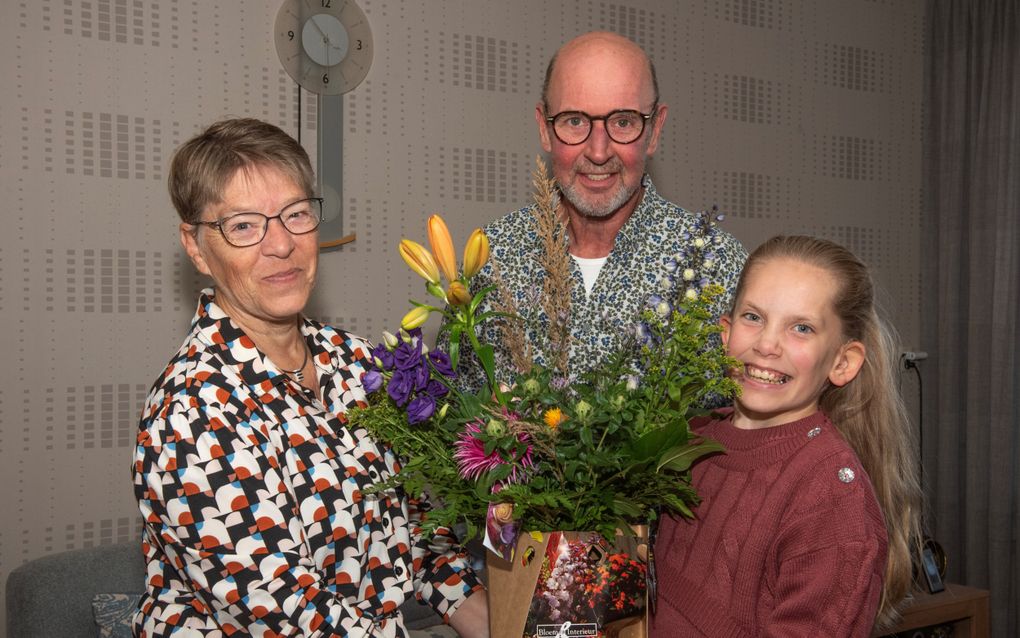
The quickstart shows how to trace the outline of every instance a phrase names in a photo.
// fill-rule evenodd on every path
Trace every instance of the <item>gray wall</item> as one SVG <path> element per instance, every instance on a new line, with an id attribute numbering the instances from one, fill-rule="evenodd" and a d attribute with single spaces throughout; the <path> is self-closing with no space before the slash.
<path id="1" fill-rule="evenodd" d="M 923 6 L 921 0 L 629 0 L 624 3 L 566 0 L 546 9 L 547 1 L 361 0 L 373 31 L 377 53 L 367 80 L 344 100 L 345 232 L 358 234 L 355 243 L 322 256 L 320 283 L 310 313 L 372 338 L 396 325 L 409 297 L 422 297 L 420 282 L 400 261 L 395 248 L 401 236 L 423 240 L 426 214 L 443 212 L 460 246 L 470 230 L 529 200 L 529 169 L 539 148 L 532 115 L 547 58 L 563 40 L 594 28 L 614 30 L 641 42 L 657 63 L 664 100 L 671 106 L 664 139 L 650 169 L 660 193 L 694 210 L 717 204 L 730 215 L 724 225 L 750 248 L 776 232 L 810 232 L 845 242 L 875 266 L 891 313 L 909 345 L 917 345 L 920 311 L 919 265 Z M 139 526 L 128 470 L 138 412 L 149 385 L 182 339 L 201 283 L 180 250 L 164 180 L 171 150 L 201 127 L 227 115 L 250 115 L 274 121 L 315 148 L 315 96 L 299 94 L 277 60 L 271 30 L 280 3 L 225 0 L 4 0 L 0 9 L 0 189 L 4 223 L 0 238 L 0 328 L 4 364 L 0 376 L 0 583 L 14 567 L 43 554 L 137 537 Z"/>

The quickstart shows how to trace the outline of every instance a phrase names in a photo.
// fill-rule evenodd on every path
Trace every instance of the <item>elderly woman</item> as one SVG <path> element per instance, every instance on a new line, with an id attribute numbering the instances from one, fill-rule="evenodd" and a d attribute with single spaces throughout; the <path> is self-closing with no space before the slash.
<path id="1" fill-rule="evenodd" d="M 412 592 L 439 612 L 462 636 L 488 635 L 485 592 L 451 535 L 442 530 L 430 539 L 419 533 L 423 504 L 393 490 L 367 495 L 361 490 L 395 473 L 395 458 L 362 430 L 345 427 L 344 411 L 366 402 L 360 380 L 370 346 L 360 338 L 301 316 L 316 280 L 321 199 L 313 197 L 313 173 L 305 150 L 277 127 L 250 118 L 218 122 L 177 150 L 172 161 L 168 187 L 180 219 L 180 241 L 196 268 L 213 280 L 213 287 L 202 292 L 189 334 L 154 386 L 142 415 L 133 469 L 135 491 L 145 523 L 143 549 L 147 566 L 146 590 L 134 619 L 134 634 L 149 637 L 176 635 L 329 636 L 407 636 L 398 608 Z"/>

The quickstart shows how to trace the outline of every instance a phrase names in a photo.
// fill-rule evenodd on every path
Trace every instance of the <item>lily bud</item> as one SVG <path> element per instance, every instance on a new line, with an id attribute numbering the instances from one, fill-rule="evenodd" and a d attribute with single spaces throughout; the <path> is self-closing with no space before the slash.
<path id="1" fill-rule="evenodd" d="M 429 282 L 426 285 L 426 289 L 429 294 L 436 298 L 441 300 L 446 301 L 446 295 L 441 285 L 437 283 Z"/>
<path id="2" fill-rule="evenodd" d="M 489 242 L 487 237 L 481 229 L 475 229 L 469 237 L 464 252 L 464 276 L 469 279 L 474 276 L 489 259 Z"/>
<path id="3" fill-rule="evenodd" d="M 438 268 L 431 254 L 420 244 L 411 240 L 404 239 L 400 242 L 398 250 L 401 256 L 407 265 L 415 272 L 431 283 L 438 284 L 440 280 Z"/>
<path id="4" fill-rule="evenodd" d="M 453 281 L 449 286 L 446 292 L 446 299 L 449 304 L 455 306 L 464 306 L 471 302 L 471 294 L 461 281 Z"/>
<path id="5" fill-rule="evenodd" d="M 420 327 L 427 319 L 431 311 L 428 307 L 420 306 L 416 306 L 403 317 L 401 321 L 402 328 L 406 330 L 411 330 Z"/>
<path id="6" fill-rule="evenodd" d="M 388 350 L 392 351 L 399 345 L 399 341 L 397 337 L 391 333 L 387 331 L 383 331 L 383 338 L 385 346 Z"/>
<path id="7" fill-rule="evenodd" d="M 445 223 L 439 215 L 433 215 L 429 217 L 427 225 L 429 242 L 434 256 L 439 268 L 446 280 L 452 282 L 457 279 L 456 257 L 451 236 Z"/>

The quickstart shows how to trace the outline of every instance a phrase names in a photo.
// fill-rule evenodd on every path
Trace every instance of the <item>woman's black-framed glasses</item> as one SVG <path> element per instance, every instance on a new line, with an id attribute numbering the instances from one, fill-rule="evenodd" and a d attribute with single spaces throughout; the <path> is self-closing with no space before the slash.
<path id="1" fill-rule="evenodd" d="M 323 198 L 307 198 L 290 204 L 273 217 L 256 212 L 241 212 L 217 221 L 195 221 L 194 225 L 204 225 L 218 229 L 229 244 L 236 247 L 247 247 L 260 243 L 264 238 L 271 220 L 278 219 L 286 230 L 294 235 L 306 234 L 315 230 L 322 221 L 322 210 Z"/>
<path id="2" fill-rule="evenodd" d="M 654 114 L 657 108 L 657 102 L 647 114 L 634 110 L 615 110 L 604 116 L 593 116 L 581 111 L 566 111 L 544 118 L 550 123 L 557 138 L 566 145 L 577 145 L 583 143 L 589 138 L 595 121 L 603 121 L 607 134 L 612 141 L 621 144 L 630 144 L 640 138 L 643 133 L 646 123 Z"/>

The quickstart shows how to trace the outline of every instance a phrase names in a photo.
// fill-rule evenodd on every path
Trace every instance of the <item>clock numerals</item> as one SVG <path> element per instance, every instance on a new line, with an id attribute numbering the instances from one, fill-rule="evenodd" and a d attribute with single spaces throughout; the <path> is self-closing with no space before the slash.
<path id="1" fill-rule="evenodd" d="M 367 75 L 373 56 L 373 41 L 368 21 L 354 0 L 284 0 L 276 19 L 276 47 L 281 62 L 288 74 L 307 90 L 318 93 L 337 95 L 351 90 L 361 83 Z"/>

